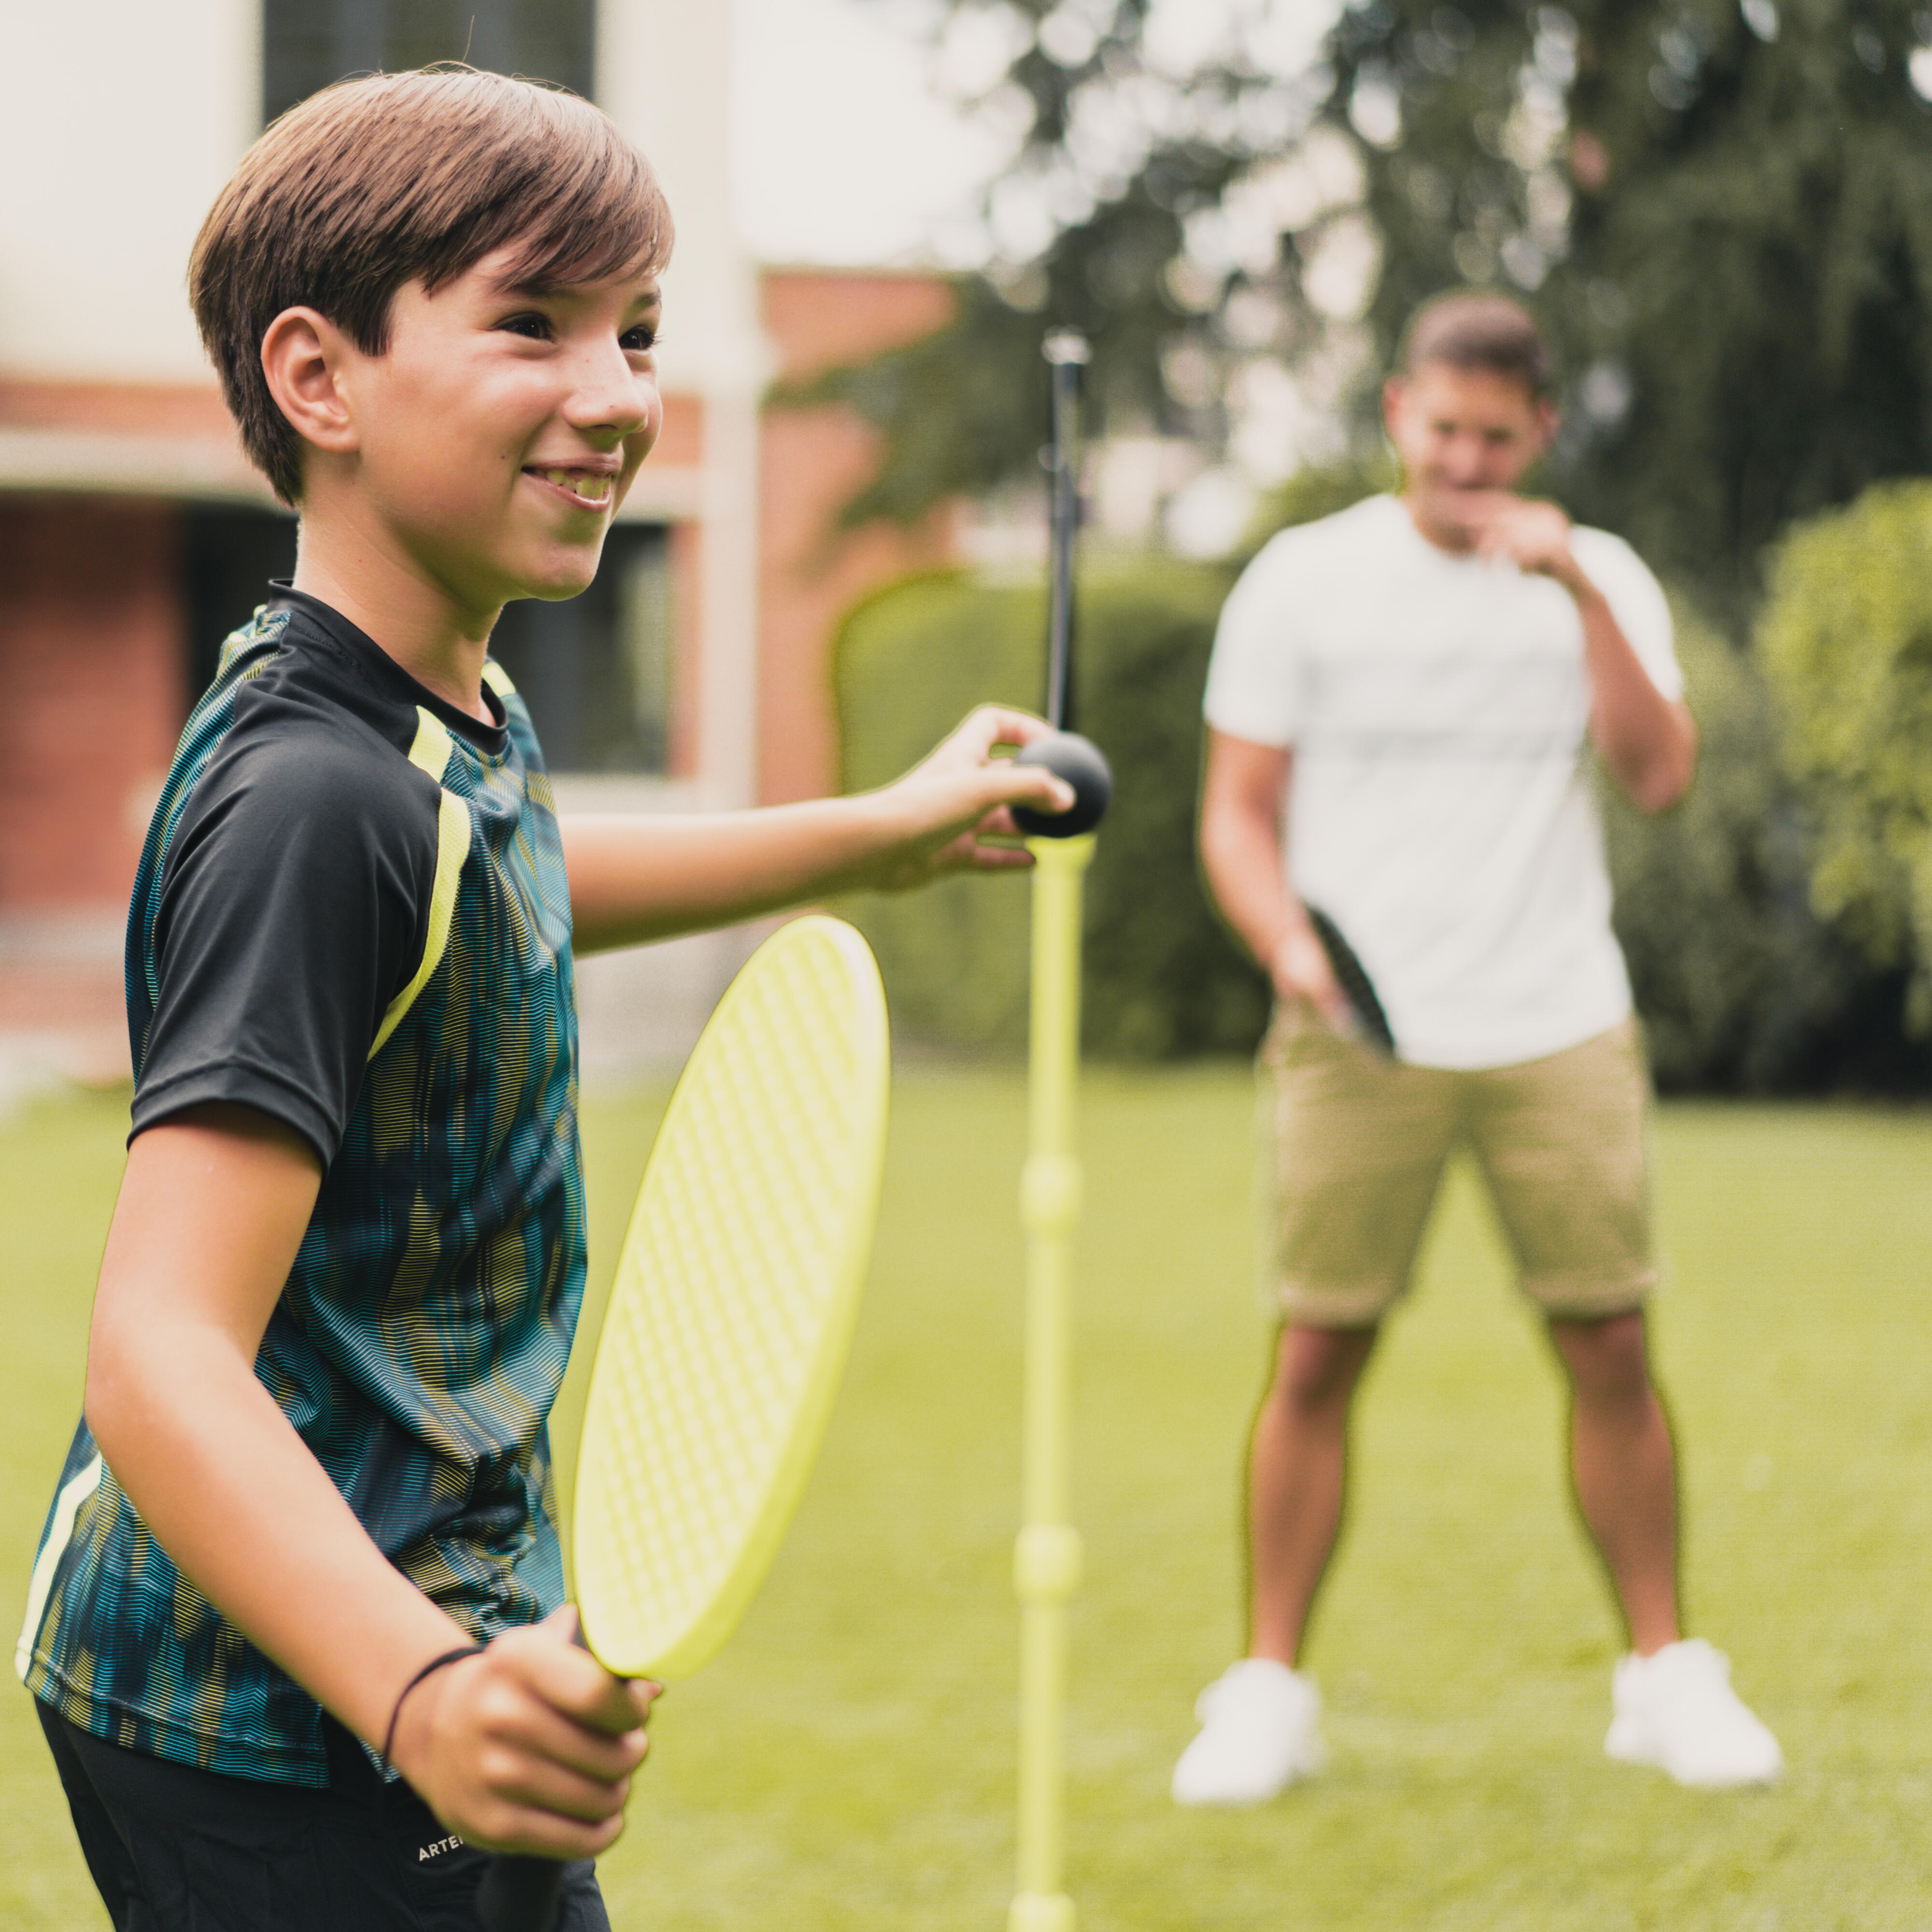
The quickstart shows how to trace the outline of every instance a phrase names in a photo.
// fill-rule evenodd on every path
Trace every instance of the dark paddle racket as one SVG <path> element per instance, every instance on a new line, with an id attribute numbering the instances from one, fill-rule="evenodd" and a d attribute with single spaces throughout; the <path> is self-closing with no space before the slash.
<path id="1" fill-rule="evenodd" d="M 1366 969 L 1330 917 L 1316 907 L 1305 908 L 1331 969 L 1348 1001 L 1354 1035 L 1385 1055 L 1394 1056 L 1395 1041 L 1383 1006 Z"/>

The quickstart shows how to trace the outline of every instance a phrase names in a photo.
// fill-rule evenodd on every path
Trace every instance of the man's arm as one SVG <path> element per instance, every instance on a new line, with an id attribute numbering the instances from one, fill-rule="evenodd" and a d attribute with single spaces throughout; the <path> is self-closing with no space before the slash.
<path id="1" fill-rule="evenodd" d="M 1282 844 L 1282 812 L 1292 754 L 1288 748 L 1263 746 L 1210 729 L 1201 815 L 1200 847 L 1210 888 L 1223 916 L 1271 979 L 1278 999 L 1306 999 L 1334 1026 L 1346 1024 L 1348 1005 L 1304 908 L 1287 883 Z"/>
<path id="2" fill-rule="evenodd" d="M 1693 716 L 1682 701 L 1666 698 L 1650 680 L 1603 593 L 1579 567 L 1570 588 L 1582 622 L 1586 671 L 1593 693 L 1589 730 L 1599 753 L 1620 788 L 1639 811 L 1654 814 L 1678 802 L 1690 787 L 1696 765 L 1697 735 Z"/>
<path id="3" fill-rule="evenodd" d="M 1510 557 L 1523 570 L 1549 576 L 1569 592 L 1578 609 L 1584 636 L 1586 668 L 1593 695 L 1588 730 L 1599 753 L 1618 785 L 1640 812 L 1659 813 L 1677 802 L 1688 790 L 1694 772 L 1697 745 L 1696 727 L 1687 706 L 1664 696 L 1651 680 L 1604 594 L 1580 566 L 1570 544 L 1570 520 L 1557 505 L 1499 493 L 1486 493 L 1473 503 L 1470 529 L 1478 549 L 1485 554 Z"/>
<path id="4" fill-rule="evenodd" d="M 1027 745 L 1048 730 L 1042 722 L 1024 713 L 982 706 L 907 776 L 877 792 L 754 811 L 688 818 L 571 816 L 561 824 L 571 890 L 575 950 L 585 952 L 714 927 L 835 893 L 856 890 L 904 890 L 958 869 L 998 869 L 1030 864 L 1024 850 L 984 842 L 1016 834 L 1007 807 L 1020 802 L 1052 812 L 1071 805 L 1072 790 L 1042 768 L 1018 766 L 992 756 L 996 746 Z"/>
<path id="5" fill-rule="evenodd" d="M 254 1372 L 258 1348 L 314 1205 L 321 1172 L 316 1153 L 290 1129 L 250 1108 L 224 1104 L 192 1109 L 140 1133 L 133 1142 L 102 1264 L 89 1342 L 85 1410 L 104 1459 L 170 1558 L 224 1615 L 358 1736 L 380 1745 L 400 1691 L 422 1664 L 467 1641 L 467 1634 L 387 1562 Z M 478 1844 L 576 1858 L 595 1856 L 618 1836 L 629 1774 L 644 1756 L 647 1686 L 632 1690 L 607 1676 L 558 1628 L 519 1633 L 426 1679 L 404 1702 L 394 1750 L 396 1764 L 446 1823 Z"/>

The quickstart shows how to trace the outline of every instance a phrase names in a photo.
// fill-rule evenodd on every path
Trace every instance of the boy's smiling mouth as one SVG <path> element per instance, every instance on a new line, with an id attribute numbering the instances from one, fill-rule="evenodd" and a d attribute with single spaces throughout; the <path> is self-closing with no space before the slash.
<path id="1" fill-rule="evenodd" d="M 522 472 L 561 496 L 574 508 L 599 512 L 611 506 L 617 472 L 576 466 L 532 465 Z"/>

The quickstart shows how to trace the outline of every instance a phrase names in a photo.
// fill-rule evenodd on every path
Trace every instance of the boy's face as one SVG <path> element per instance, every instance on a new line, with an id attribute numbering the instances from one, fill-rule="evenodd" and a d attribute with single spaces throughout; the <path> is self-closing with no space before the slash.
<path id="1" fill-rule="evenodd" d="M 655 274 L 629 274 L 553 289 L 513 285 L 504 279 L 511 248 L 488 256 L 431 296 L 418 282 L 405 284 L 392 299 L 388 348 L 378 357 L 350 349 L 338 367 L 337 384 L 355 419 L 354 494 L 361 509 L 459 609 L 488 616 L 511 598 L 572 596 L 592 581 L 606 531 L 662 424 L 653 354 L 661 303 Z"/>
<path id="2" fill-rule="evenodd" d="M 1556 412 L 1549 404 L 1532 395 L 1524 382 L 1498 371 L 1427 362 L 1411 375 L 1391 376 L 1384 390 L 1384 419 L 1403 466 L 1408 494 L 1425 512 L 1452 519 L 1458 500 L 1476 492 L 1513 490 L 1546 448 L 1556 424 Z"/>

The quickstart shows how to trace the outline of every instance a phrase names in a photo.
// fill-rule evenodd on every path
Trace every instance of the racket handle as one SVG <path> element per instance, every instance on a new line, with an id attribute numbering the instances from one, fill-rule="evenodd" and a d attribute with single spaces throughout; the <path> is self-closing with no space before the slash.
<path id="1" fill-rule="evenodd" d="M 530 1854 L 495 1856 L 481 1880 L 476 1898 L 476 1912 L 483 1932 L 553 1932 L 560 1903 L 566 1863 Z M 580 1618 L 575 1620 L 571 1640 L 580 1650 L 590 1651 Z"/>
<path id="2" fill-rule="evenodd" d="M 562 1862 L 536 1856 L 506 1855 L 494 1857 L 480 1882 L 476 1898 L 476 1910 L 484 1932 L 551 1932 L 556 1918 L 566 1868 Z"/>

